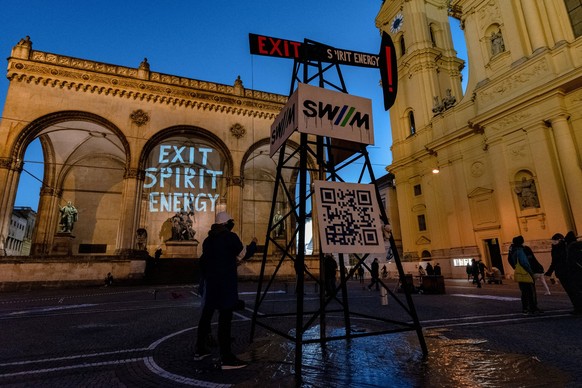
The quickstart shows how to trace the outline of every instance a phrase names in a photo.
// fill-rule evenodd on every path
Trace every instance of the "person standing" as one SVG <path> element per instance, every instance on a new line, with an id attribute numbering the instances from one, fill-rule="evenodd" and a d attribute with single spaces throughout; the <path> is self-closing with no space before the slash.
<path id="1" fill-rule="evenodd" d="M 337 264 L 332 254 L 326 254 L 324 257 L 324 272 L 325 292 L 326 296 L 330 297 L 335 295 L 336 289 L 336 280 Z"/>
<path id="2" fill-rule="evenodd" d="M 438 264 L 438 261 L 434 267 L 434 275 L 436 276 L 440 276 L 442 275 L 442 271 L 439 263 Z"/>
<path id="3" fill-rule="evenodd" d="M 552 236 L 552 261 L 556 274 L 573 305 L 574 309 L 572 313 L 576 315 L 582 315 L 582 262 L 580 255 L 582 252 L 582 242 L 578 242 L 574 232 L 569 231 L 562 241 L 560 233 Z"/>
<path id="4" fill-rule="evenodd" d="M 359 265 L 357 272 L 358 272 L 360 283 L 364 284 L 364 276 L 365 272 L 363 266 L 361 265 Z"/>
<path id="5" fill-rule="evenodd" d="M 434 269 L 430 262 L 429 261 L 426 265 L 426 275 L 430 276 L 434 276 Z"/>
<path id="6" fill-rule="evenodd" d="M 211 355 L 210 351 L 207 346 L 207 341 L 211 331 L 211 321 L 215 310 L 219 310 L 218 337 L 222 370 L 243 368 L 248 364 L 238 359 L 231 351 L 231 331 L 233 312 L 238 303 L 237 265 L 241 261 L 250 257 L 256 250 L 256 237 L 246 249 L 236 233 L 231 231 L 234 226 L 234 220 L 225 212 L 219 212 L 202 246 L 202 255 L 200 259 L 200 271 L 201 281 L 200 290 L 202 297 L 202 311 L 198 328 L 194 359 L 201 360 Z"/>
<path id="7" fill-rule="evenodd" d="M 471 272 L 473 279 L 473 284 L 477 284 L 477 288 L 481 288 L 481 283 L 479 277 L 479 266 L 477 261 L 473 258 L 471 264 Z"/>
<path id="8" fill-rule="evenodd" d="M 535 296 L 534 276 L 527 256 L 524 250 L 524 240 L 522 236 L 517 236 L 513 238 L 508 260 L 511 267 L 515 270 L 514 275 L 515 279 L 518 283 L 521 293 L 522 310 L 524 314 L 530 314 L 539 313 L 543 312 L 537 307 L 537 300 Z M 523 276 L 519 276 L 520 269 L 526 270 Z"/>
<path id="9" fill-rule="evenodd" d="M 372 280 L 370 284 L 367 286 L 368 290 L 371 290 L 371 287 L 375 284 L 377 292 L 378 290 L 379 292 L 379 265 L 378 260 L 379 259 L 375 258 L 371 265 L 371 274 Z"/>

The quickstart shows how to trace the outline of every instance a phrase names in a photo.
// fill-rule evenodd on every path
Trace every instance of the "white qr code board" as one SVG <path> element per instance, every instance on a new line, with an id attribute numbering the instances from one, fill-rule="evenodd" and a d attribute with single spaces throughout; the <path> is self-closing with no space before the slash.
<path id="1" fill-rule="evenodd" d="M 322 253 L 386 253 L 382 230 L 383 222 L 381 221 L 379 208 L 374 185 L 323 181 L 314 181 L 315 197 Z"/>

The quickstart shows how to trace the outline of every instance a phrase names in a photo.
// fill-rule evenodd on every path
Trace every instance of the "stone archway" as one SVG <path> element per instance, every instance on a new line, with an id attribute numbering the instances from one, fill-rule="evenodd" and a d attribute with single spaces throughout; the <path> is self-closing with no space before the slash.
<path id="1" fill-rule="evenodd" d="M 32 254 L 44 255 L 53 253 L 55 234 L 59 233 L 59 208 L 70 202 L 78 209 L 78 219 L 69 239 L 71 252 L 113 254 L 118 248 L 118 227 L 124 176 L 127 168 L 130 151 L 127 141 L 121 131 L 106 119 L 91 113 L 78 111 L 62 111 L 46 115 L 32 122 L 23 129 L 14 143 L 12 151 L 14 158 L 22 160 L 27 146 L 34 139 L 39 138 L 43 149 L 44 161 L 44 177 L 40 195 L 36 226 L 32 244 Z"/>

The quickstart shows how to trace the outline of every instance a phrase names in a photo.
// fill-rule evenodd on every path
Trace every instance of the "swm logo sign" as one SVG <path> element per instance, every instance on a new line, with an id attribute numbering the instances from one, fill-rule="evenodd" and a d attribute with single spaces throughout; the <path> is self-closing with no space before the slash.
<path id="1" fill-rule="evenodd" d="M 296 129 L 299 132 L 365 144 L 374 144 L 373 131 L 372 109 L 371 100 L 364 98 L 313 86 L 307 84 L 299 83 L 297 88 L 271 126 L 270 157 L 274 154 Z"/>
<path id="2" fill-rule="evenodd" d="M 369 114 L 364 114 L 356 110 L 356 107 L 345 105 L 341 106 L 334 106 L 331 104 L 327 104 L 321 101 L 317 102 L 310 100 L 305 100 L 303 103 L 304 108 L 303 112 L 306 117 L 317 117 L 321 119 L 326 119 L 333 122 L 333 126 L 338 126 L 345 127 L 346 125 L 355 126 L 369 130 L 370 126 L 370 118 Z"/>

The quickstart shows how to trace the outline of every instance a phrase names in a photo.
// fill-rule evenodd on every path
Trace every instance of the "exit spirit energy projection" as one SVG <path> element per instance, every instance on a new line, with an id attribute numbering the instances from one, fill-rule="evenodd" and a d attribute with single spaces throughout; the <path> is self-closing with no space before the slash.
<path id="1" fill-rule="evenodd" d="M 148 159 L 148 165 L 145 169 L 145 177 L 143 186 L 147 199 L 148 204 L 147 208 L 150 213 L 209 212 L 214 213 L 220 197 L 224 190 L 224 162 L 219 152 L 209 144 L 180 138 L 172 138 L 161 143 L 153 149 Z"/>

